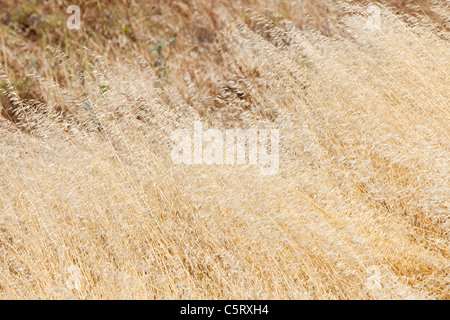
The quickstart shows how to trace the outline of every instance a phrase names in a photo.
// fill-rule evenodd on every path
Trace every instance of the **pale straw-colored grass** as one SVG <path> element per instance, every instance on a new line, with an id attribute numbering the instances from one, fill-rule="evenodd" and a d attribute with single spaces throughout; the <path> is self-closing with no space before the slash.
<path id="1" fill-rule="evenodd" d="M 1 298 L 156 299 L 449 299 L 449 249 L 450 141 L 449 137 L 450 67 L 449 32 L 426 21 L 405 20 L 383 7 L 381 30 L 367 30 L 363 9 L 353 6 L 354 13 L 340 16 L 339 27 L 346 32 L 329 36 L 314 29 L 301 29 L 275 12 L 247 11 L 246 22 L 239 20 L 226 26 L 216 41 L 217 57 L 194 58 L 195 51 L 187 51 L 166 64 L 169 81 L 159 79 L 157 68 L 130 56 L 128 61 L 109 61 L 98 55 L 90 76 L 79 82 L 70 67 L 77 64 L 60 51 L 63 69 L 71 80 L 69 90 L 59 88 L 37 77 L 47 101 L 43 105 L 15 99 L 17 106 L 24 109 L 19 127 L 4 118 L 0 122 L 0 294 Z M 171 159 L 171 133 L 178 128 L 191 129 L 194 120 L 202 120 L 206 127 L 276 128 L 280 130 L 280 172 L 274 176 L 262 176 L 258 167 L 221 165 L 174 165 Z M 191 73 L 181 74 L 179 66 L 186 60 L 193 63 Z M 101 95 L 99 85 L 109 89 Z M 87 57 L 97 55 L 85 49 Z M 56 110 L 63 104 L 65 113 Z"/>

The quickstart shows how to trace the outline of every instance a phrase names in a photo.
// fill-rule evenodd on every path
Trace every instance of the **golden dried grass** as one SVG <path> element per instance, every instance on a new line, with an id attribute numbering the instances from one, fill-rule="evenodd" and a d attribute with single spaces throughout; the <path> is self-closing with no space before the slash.
<path id="1" fill-rule="evenodd" d="M 172 2 L 150 9 L 165 20 L 153 22 L 170 37 L 177 24 L 187 29 L 162 51 L 166 76 L 155 52 L 144 52 L 145 38 L 124 41 L 124 47 L 138 50 L 123 57 L 100 44 L 93 51 L 79 47 L 72 55 L 56 49 L 47 50 L 62 63 L 56 68 L 48 57 L 37 60 L 44 69 L 32 78 L 37 101 L 26 100 L 13 84 L 5 86 L 9 101 L 17 108 L 17 122 L 0 117 L 0 295 L 4 298 L 149 299 L 449 299 L 449 191 L 450 180 L 449 109 L 449 33 L 435 22 L 411 16 L 402 16 L 383 6 L 381 30 L 367 29 L 364 7 L 346 3 L 307 7 L 309 11 L 332 16 L 325 24 L 311 15 L 309 23 L 295 18 L 298 8 L 274 1 L 268 4 L 285 16 L 272 11 L 241 11 L 238 5 L 219 0 L 213 7 L 207 1 Z M 172 131 L 178 128 L 192 128 L 193 121 L 200 119 L 210 127 L 275 128 L 280 130 L 280 173 L 273 176 L 261 176 L 258 168 L 248 166 L 174 165 L 170 158 Z M 147 23 L 136 17 L 133 28 L 138 38 L 144 34 Z M 6 84 L 12 71 L 1 73 Z M 135 6 L 129 4 L 130 15 L 137 15 Z M 258 2 L 244 3 L 258 10 Z"/>

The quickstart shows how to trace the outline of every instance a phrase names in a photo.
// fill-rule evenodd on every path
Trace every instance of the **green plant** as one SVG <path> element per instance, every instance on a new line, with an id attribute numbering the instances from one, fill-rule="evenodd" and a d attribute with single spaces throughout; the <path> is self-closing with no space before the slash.
<path id="1" fill-rule="evenodd" d="M 172 45 L 176 42 L 177 32 L 174 32 L 172 37 L 166 42 L 163 39 L 163 37 L 160 38 L 157 43 L 155 47 L 148 47 L 149 52 L 150 51 L 155 51 L 157 54 L 157 58 L 158 68 L 160 72 L 160 73 L 164 79 L 167 79 L 167 74 L 163 58 L 163 50 L 164 48 Z"/>

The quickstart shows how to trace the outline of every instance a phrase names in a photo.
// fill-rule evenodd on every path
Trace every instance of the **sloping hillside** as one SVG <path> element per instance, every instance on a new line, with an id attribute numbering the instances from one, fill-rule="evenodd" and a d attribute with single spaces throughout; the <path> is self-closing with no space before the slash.
<path id="1" fill-rule="evenodd" d="M 67 28 L 69 1 L 0 1 L 0 84 L 1 96 L 0 145 L 0 298 L 29 299 L 144 299 L 450 299 L 450 233 L 450 113 L 450 7 L 441 1 L 350 1 L 226 0 L 134 1 L 78 1 L 81 11 L 81 29 Z M 174 162 L 174 132 L 193 137 L 200 123 L 203 130 L 225 138 L 227 129 L 278 133 L 279 143 L 272 139 L 268 150 L 276 170 L 262 175 L 261 163 L 253 165 L 249 149 L 242 163 L 208 164 L 203 148 L 203 162 Z"/>

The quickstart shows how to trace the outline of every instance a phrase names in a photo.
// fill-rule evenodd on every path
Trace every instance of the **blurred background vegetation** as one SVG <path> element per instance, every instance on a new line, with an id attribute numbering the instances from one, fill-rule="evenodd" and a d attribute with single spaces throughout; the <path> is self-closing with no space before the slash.
<path id="1" fill-rule="evenodd" d="M 300 29 L 313 28 L 328 36 L 339 34 L 346 37 L 345 31 L 336 21 L 346 13 L 331 0 L 241 0 L 237 1 L 217 0 L 213 1 L 195 0 L 162 0 L 140 1 L 129 0 L 113 1 L 83 0 L 78 1 L 60 0 L 0 0 L 0 62 L 21 98 L 46 102 L 38 83 L 30 79 L 29 74 L 37 74 L 70 89 L 71 84 L 66 73 L 54 66 L 58 63 L 58 58 L 48 47 L 57 48 L 78 62 L 72 71 L 77 74 L 81 72 L 86 73 L 92 71 L 90 65 L 92 58 L 87 55 L 84 46 L 113 61 L 119 60 L 136 52 L 151 65 L 154 66 L 163 81 L 174 82 L 179 75 L 182 79 L 188 74 L 190 79 L 206 96 L 219 94 L 220 89 L 217 84 L 209 75 L 212 68 L 219 70 L 224 65 L 223 52 L 227 50 L 221 43 L 221 31 L 233 21 L 239 18 L 248 22 L 244 9 L 249 8 L 264 12 L 267 8 L 282 14 Z M 365 5 L 378 2 L 390 6 L 400 14 L 410 15 L 431 21 L 441 28 L 448 28 L 448 21 L 430 8 L 431 4 L 430 0 L 417 0 L 413 1 L 395 0 L 363 1 L 365 0 L 351 1 Z M 77 4 L 81 9 L 81 30 L 71 30 L 66 27 L 66 22 L 70 14 L 66 13 L 67 6 Z M 9 103 L 4 95 L 2 101 L 6 108 Z"/>

